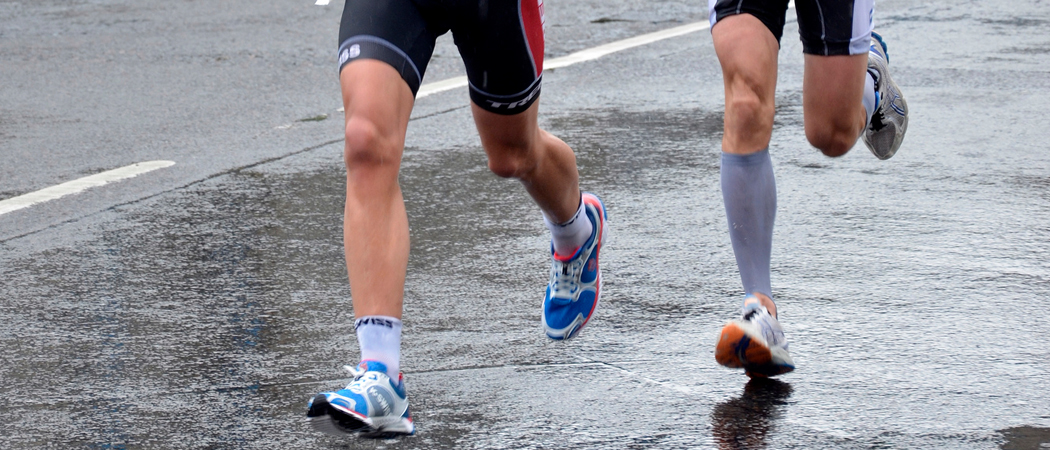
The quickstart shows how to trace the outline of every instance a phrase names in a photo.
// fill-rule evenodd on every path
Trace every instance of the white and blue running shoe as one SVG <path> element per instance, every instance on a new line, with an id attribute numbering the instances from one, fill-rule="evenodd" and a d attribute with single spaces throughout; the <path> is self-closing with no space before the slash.
<path id="1" fill-rule="evenodd" d="M 863 134 L 863 141 L 876 157 L 882 160 L 888 159 L 894 155 L 901 145 L 908 126 L 908 106 L 898 85 L 891 79 L 888 68 L 888 61 L 887 46 L 879 34 L 872 32 L 872 37 L 868 59 L 868 72 L 874 77 L 876 94 L 876 106 L 868 125 Z"/>
<path id="2" fill-rule="evenodd" d="M 584 192 L 582 196 L 586 215 L 593 225 L 593 232 L 586 242 L 571 255 L 567 256 L 559 255 L 552 249 L 552 266 L 550 278 L 543 304 L 542 323 L 547 336 L 556 340 L 565 340 L 574 337 L 593 316 L 599 302 L 602 280 L 599 262 L 599 254 L 607 232 L 607 216 L 605 208 L 600 199 L 593 194 Z"/>
<path id="3" fill-rule="evenodd" d="M 360 363 L 358 367 L 343 366 L 354 375 L 354 380 L 342 390 L 317 394 L 308 404 L 307 418 L 315 428 L 326 433 L 339 436 L 352 435 L 361 435 L 367 437 L 390 437 L 396 435 L 410 435 L 414 433 L 414 425 L 409 412 L 408 403 L 403 374 L 399 374 L 397 385 L 387 374 L 385 365 L 376 361 L 367 360 Z"/>
<path id="4" fill-rule="evenodd" d="M 749 296 L 745 301 L 742 318 L 728 322 L 721 330 L 715 353 L 716 359 L 721 365 L 732 368 L 743 368 L 749 376 L 771 377 L 795 370 L 795 365 L 788 351 L 788 344 L 781 325 L 755 297 Z"/>

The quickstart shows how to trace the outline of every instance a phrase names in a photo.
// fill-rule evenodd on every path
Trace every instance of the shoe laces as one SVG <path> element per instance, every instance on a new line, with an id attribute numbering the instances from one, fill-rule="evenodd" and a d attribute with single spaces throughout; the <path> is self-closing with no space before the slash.
<path id="1" fill-rule="evenodd" d="M 780 346 L 787 348 L 787 344 L 784 335 L 783 331 L 779 329 L 777 319 L 772 316 L 765 308 L 755 308 L 746 312 L 743 317 L 744 321 L 752 322 L 758 326 L 768 344 Z"/>
<path id="2" fill-rule="evenodd" d="M 362 377 L 366 372 L 365 368 L 360 368 L 355 366 L 347 365 L 343 365 L 343 369 L 351 373 L 355 382 Z"/>
<path id="3" fill-rule="evenodd" d="M 551 276 L 552 280 L 552 290 L 551 301 L 556 304 L 569 304 L 575 296 L 579 289 L 579 279 L 585 259 L 582 253 L 578 257 L 570 261 L 565 262 L 554 259 Z"/>
<path id="4" fill-rule="evenodd" d="M 759 312 L 759 310 L 757 309 L 752 309 L 744 315 L 743 318 L 744 321 L 752 321 Z"/>
<path id="5" fill-rule="evenodd" d="M 870 126 L 872 130 L 877 132 L 885 128 L 886 124 L 885 117 L 880 108 L 874 112 L 870 122 Z"/>

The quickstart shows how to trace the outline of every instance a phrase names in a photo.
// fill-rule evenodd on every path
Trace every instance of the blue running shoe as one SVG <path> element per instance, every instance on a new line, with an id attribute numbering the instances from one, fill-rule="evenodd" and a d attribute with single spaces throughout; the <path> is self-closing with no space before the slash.
<path id="1" fill-rule="evenodd" d="M 795 365 L 788 351 L 788 344 L 781 326 L 776 318 L 772 316 L 756 297 L 750 296 L 745 299 L 742 319 L 732 320 L 723 327 L 715 351 L 716 360 L 722 365 L 732 368 L 744 368 L 748 375 L 766 377 L 779 375 L 795 370 Z"/>
<path id="2" fill-rule="evenodd" d="M 570 256 L 559 255 L 552 249 L 552 266 L 550 278 L 543 304 L 542 323 L 548 337 L 557 340 L 565 340 L 574 337 L 591 318 L 596 310 L 600 297 L 602 280 L 599 263 L 599 255 L 607 230 L 607 216 L 605 208 L 600 199 L 593 194 L 584 192 L 582 196 L 585 213 L 593 225 L 592 234 L 585 243 Z"/>
<path id="3" fill-rule="evenodd" d="M 888 159 L 895 154 L 901 145 L 908 126 L 908 106 L 898 85 L 891 79 L 888 68 L 887 46 L 879 34 L 872 32 L 872 36 L 868 58 L 868 71 L 872 76 L 875 82 L 876 98 L 876 106 L 869 123 L 863 134 L 863 141 L 876 157 L 882 160 Z"/>
<path id="4" fill-rule="evenodd" d="M 403 374 L 399 378 L 397 385 L 387 374 L 385 365 L 376 361 L 367 360 L 360 363 L 358 367 L 343 366 L 354 375 L 354 380 L 342 390 L 318 394 L 308 404 L 307 417 L 315 428 L 326 433 L 339 436 L 352 435 L 361 435 L 367 437 L 385 437 L 414 434 L 414 425 L 409 412 L 408 403 Z"/>

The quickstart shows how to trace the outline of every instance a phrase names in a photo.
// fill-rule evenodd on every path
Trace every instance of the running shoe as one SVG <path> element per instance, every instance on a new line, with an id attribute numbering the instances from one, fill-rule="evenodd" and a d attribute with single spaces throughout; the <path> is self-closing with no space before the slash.
<path id="1" fill-rule="evenodd" d="M 599 302 L 602 281 L 599 263 L 599 255 L 607 230 L 607 216 L 605 208 L 600 199 L 593 194 L 584 192 L 582 196 L 586 215 L 593 225 L 593 231 L 588 240 L 571 255 L 565 256 L 557 254 L 552 247 L 552 267 L 548 286 L 543 304 L 542 323 L 548 337 L 557 340 L 565 340 L 574 337 L 592 317 Z"/>
<path id="2" fill-rule="evenodd" d="M 315 428 L 326 433 L 339 436 L 352 435 L 361 435 L 367 437 L 389 437 L 397 435 L 410 435 L 414 433 L 414 425 L 409 412 L 403 374 L 399 374 L 397 385 L 387 374 L 385 365 L 376 361 L 362 361 L 356 368 L 348 365 L 343 367 L 353 374 L 353 381 L 343 389 L 335 392 L 326 392 L 316 395 L 308 404 L 307 417 Z"/>
<path id="3" fill-rule="evenodd" d="M 744 368 L 748 375 L 768 377 L 783 374 L 794 370 L 795 366 L 788 352 L 788 344 L 781 326 L 776 318 L 772 316 L 756 297 L 750 296 L 745 300 L 742 319 L 730 321 L 723 327 L 716 348 L 715 356 L 719 364 L 732 368 Z"/>
<path id="4" fill-rule="evenodd" d="M 907 104 L 897 84 L 891 79 L 888 69 L 888 61 L 887 46 L 879 34 L 872 32 L 872 39 L 868 56 L 868 72 L 873 76 L 876 92 L 876 106 L 869 123 L 863 134 L 863 141 L 876 157 L 882 160 L 890 159 L 898 150 L 902 142 L 907 129 L 908 121 L 908 109 Z"/>

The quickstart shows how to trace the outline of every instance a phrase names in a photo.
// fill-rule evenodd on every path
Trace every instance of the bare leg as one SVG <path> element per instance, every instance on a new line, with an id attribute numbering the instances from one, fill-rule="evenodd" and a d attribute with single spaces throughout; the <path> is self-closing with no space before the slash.
<path id="1" fill-rule="evenodd" d="M 386 63 L 374 60 L 358 60 L 344 67 L 340 75 L 346 121 L 346 142 L 344 154 L 347 170 L 347 186 L 344 225 L 344 244 L 354 310 L 356 317 L 379 315 L 401 318 L 404 288 L 409 248 L 408 220 L 398 180 L 398 175 L 407 127 L 414 99 L 410 89 L 397 72 Z"/>
<path id="2" fill-rule="evenodd" d="M 537 118 L 539 101 L 535 101 L 525 112 L 514 115 L 501 115 L 487 111 L 472 103 L 472 110 L 482 143 L 488 157 L 490 170 L 498 176 L 518 179 L 543 212 L 555 222 L 561 222 L 570 219 L 577 212 L 581 196 L 578 173 L 574 154 L 569 146 L 556 137 L 538 127 Z"/>
<path id="3" fill-rule="evenodd" d="M 371 59 L 358 59 L 347 64 L 339 71 L 345 114 L 345 137 L 344 158 L 347 170 L 344 222 L 344 246 L 355 316 L 355 329 L 361 350 L 361 363 L 351 370 L 355 380 L 344 389 L 318 394 L 310 401 L 307 414 L 316 429 L 334 434 L 354 434 L 371 431 L 394 434 L 413 434 L 415 429 L 408 410 L 408 402 L 400 369 L 401 322 L 404 286 L 409 247 L 407 216 L 398 182 L 398 174 L 405 136 L 414 98 L 408 85 L 388 63 Z M 370 405 L 372 401 L 358 395 L 366 390 L 387 400 L 382 409 Z M 365 405 L 367 417 L 349 412 Z"/>
<path id="4" fill-rule="evenodd" d="M 777 55 L 780 47 L 775 38 L 762 22 L 748 14 L 740 14 L 721 19 L 712 30 L 714 46 L 722 67 L 726 100 L 722 151 L 733 154 L 749 154 L 767 148 L 771 137 L 774 114 L 774 98 L 777 79 Z"/>
<path id="5" fill-rule="evenodd" d="M 581 194 L 574 152 L 563 141 L 539 128 L 537 122 L 538 101 L 523 112 L 512 116 L 495 114 L 473 105 L 474 116 L 489 162 L 490 169 L 498 176 L 518 179 L 545 215 L 552 234 L 551 280 L 546 287 L 541 322 L 548 337 L 557 340 L 571 339 L 590 321 L 599 303 L 601 291 L 601 277 L 599 265 L 599 255 L 606 228 L 605 210 L 599 199 L 591 194 Z M 562 240 L 561 246 L 575 248 L 570 252 L 562 254 L 557 240 Z"/>
<path id="6" fill-rule="evenodd" d="M 855 55 L 825 56 L 806 54 L 803 93 L 803 104 L 806 136 L 810 143 L 822 151 L 825 155 L 835 157 L 843 155 L 850 150 L 857 140 L 867 123 L 867 113 L 862 103 L 868 59 L 867 54 Z"/>

